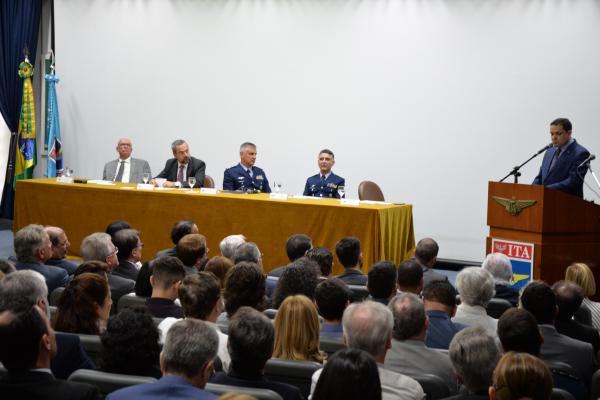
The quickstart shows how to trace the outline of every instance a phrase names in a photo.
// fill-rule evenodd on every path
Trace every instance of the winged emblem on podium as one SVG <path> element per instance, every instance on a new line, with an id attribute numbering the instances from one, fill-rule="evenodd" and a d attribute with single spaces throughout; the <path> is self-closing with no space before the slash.
<path id="1" fill-rule="evenodd" d="M 505 208 L 511 215 L 515 216 L 519 214 L 523 209 L 533 206 L 536 202 L 536 200 L 517 200 L 514 196 L 510 199 L 496 196 L 492 196 L 495 202 L 505 207 Z"/>

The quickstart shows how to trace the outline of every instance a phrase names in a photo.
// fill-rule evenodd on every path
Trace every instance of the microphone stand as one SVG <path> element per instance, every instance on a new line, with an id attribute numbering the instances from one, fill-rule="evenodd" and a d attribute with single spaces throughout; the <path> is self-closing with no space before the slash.
<path id="1" fill-rule="evenodd" d="M 600 188 L 600 182 L 597 177 L 593 170 L 592 169 L 590 164 L 588 162 L 588 168 L 595 181 L 599 188 Z"/>
<path id="2" fill-rule="evenodd" d="M 512 175 L 514 176 L 514 183 L 517 184 L 518 182 L 518 177 L 522 175 L 519 171 L 522 167 L 528 163 L 540 154 L 544 152 L 549 148 L 552 146 L 548 145 L 536 153 L 527 160 L 520 165 L 519 166 L 515 166 L 510 173 L 509 173 L 498 182 L 503 182 L 509 177 Z"/>

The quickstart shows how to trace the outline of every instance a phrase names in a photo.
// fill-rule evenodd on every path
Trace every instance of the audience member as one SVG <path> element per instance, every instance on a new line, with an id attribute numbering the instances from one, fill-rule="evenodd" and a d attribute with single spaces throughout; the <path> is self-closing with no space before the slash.
<path id="1" fill-rule="evenodd" d="M 186 274 L 191 274 L 196 273 L 202 269 L 206 262 L 208 250 L 205 237 L 200 234 L 188 234 L 181 238 L 176 246 L 177 258 L 183 263 Z"/>
<path id="2" fill-rule="evenodd" d="M 217 320 L 217 324 L 228 325 L 230 319 L 241 306 L 248 306 L 254 308 L 260 311 L 264 310 L 265 280 L 261 270 L 257 264 L 250 262 L 241 262 L 229 270 L 225 279 L 224 302 L 226 313 L 222 313 Z"/>
<path id="3" fill-rule="evenodd" d="M 315 300 L 319 313 L 323 318 L 320 329 L 320 337 L 335 338 L 342 339 L 343 334 L 342 323 L 342 318 L 344 311 L 350 302 L 350 291 L 346 284 L 342 281 L 336 278 L 330 278 L 318 284 L 315 290 Z"/>
<path id="4" fill-rule="evenodd" d="M 119 249 L 118 256 L 119 265 L 113 270 L 113 274 L 135 281 L 136 281 L 141 264 L 143 243 L 140 238 L 139 231 L 132 229 L 122 229 L 114 234 L 112 242 Z"/>
<path id="5" fill-rule="evenodd" d="M 61 295 L 58 301 L 58 306 L 53 325 L 55 329 L 62 332 L 82 334 L 88 334 L 97 335 L 104 331 L 109 317 L 112 304 L 110 289 L 106 279 L 99 275 L 91 273 L 84 273 L 71 280 Z"/>
<path id="6" fill-rule="evenodd" d="M 11 309 L 0 309 L 0 361 L 8 371 L 8 375 L 0 380 L 0 392 L 4 400 L 21 399 L 62 399 L 75 400 L 83 399 L 96 400 L 98 396 L 98 389 L 90 385 L 56 379 L 50 371 L 51 360 L 57 350 L 55 335 L 44 312 L 39 307 L 30 305 Z"/>
<path id="7" fill-rule="evenodd" d="M 112 239 L 117 231 L 124 229 L 132 229 L 132 227 L 127 221 L 121 220 L 115 220 L 108 224 L 104 232 L 110 235 L 111 239 Z"/>
<path id="8" fill-rule="evenodd" d="M 313 302 L 307 297 L 303 295 L 294 295 L 286 298 L 281 305 L 277 313 L 274 321 L 275 331 L 275 340 L 273 357 L 290 360 L 301 360 L 323 362 L 325 357 L 323 352 L 319 351 L 319 321 L 316 308 Z"/>
<path id="9" fill-rule="evenodd" d="M 403 293 L 393 298 L 390 302 L 389 307 L 393 315 L 393 326 L 391 348 L 386 356 L 384 366 L 390 370 L 410 376 L 429 374 L 437 376 L 445 382 L 451 394 L 456 393 L 458 388 L 450 360 L 447 355 L 439 351 L 427 348 L 424 342 L 427 331 L 428 323 L 423 304 L 417 296 L 411 293 Z"/>
<path id="10" fill-rule="evenodd" d="M 498 320 L 497 333 L 504 352 L 513 351 L 527 353 L 539 358 L 543 339 L 537 324 L 536 320 L 530 312 L 522 308 L 512 308 L 505 311 Z"/>
<path id="11" fill-rule="evenodd" d="M 0 271 L 7 275 L 16 271 L 16 269 L 13 263 L 9 260 L 4 259 L 0 259 Z"/>
<path id="12" fill-rule="evenodd" d="M 174 400 L 180 400 L 193 398 L 202 400 L 217 399 L 215 395 L 203 390 L 212 372 L 213 362 L 217 354 L 218 342 L 218 337 L 214 329 L 201 321 L 193 319 L 185 319 L 174 324 L 168 332 L 160 357 L 160 365 L 163 376 L 160 380 L 154 383 L 131 386 L 111 393 L 107 396 L 106 400 L 150 400 L 168 398 Z"/>
<path id="13" fill-rule="evenodd" d="M 226 275 L 229 269 L 233 267 L 233 262 L 229 258 L 222 256 L 214 256 L 207 262 L 204 271 L 213 273 L 219 281 L 220 289 L 224 289 Z"/>
<path id="14" fill-rule="evenodd" d="M 136 280 L 134 290 L 136 295 L 142 297 L 151 297 L 152 291 L 152 286 L 150 282 L 150 276 L 152 275 L 153 265 L 153 261 L 147 261 L 142 264 L 142 266 L 138 272 L 138 276 Z"/>
<path id="15" fill-rule="evenodd" d="M 108 265 L 104 262 L 100 261 L 85 261 L 80 264 L 74 272 L 73 277 L 79 276 L 84 273 L 93 273 L 99 275 L 107 280 L 110 272 Z"/>
<path id="16" fill-rule="evenodd" d="M 492 376 L 497 363 L 500 357 L 500 353 L 494 338 L 481 326 L 473 326 L 464 329 L 457 333 L 453 339 L 449 348 L 449 356 L 459 383 L 463 385 L 465 390 L 458 395 L 447 398 L 454 400 L 488 400 L 488 387 L 492 384 Z"/>
<path id="17" fill-rule="evenodd" d="M 481 326 L 487 330 L 489 334 L 495 336 L 497 327 L 497 320 L 487 315 L 486 308 L 488 303 L 494 295 L 494 281 L 492 275 L 484 269 L 477 267 L 468 267 L 461 270 L 457 276 L 456 281 L 456 286 L 460 296 L 461 302 L 452 321 L 456 323 L 461 323 L 468 326 Z"/>
<path id="18" fill-rule="evenodd" d="M 70 244 L 66 234 L 61 227 L 48 226 L 44 228 L 50 239 L 52 248 L 52 254 L 45 264 L 62 268 L 70 275 L 72 275 L 77 267 L 77 264 L 66 259 Z"/>
<path id="19" fill-rule="evenodd" d="M 26 226 L 18 231 L 14 237 L 14 249 L 17 260 L 15 266 L 17 270 L 33 270 L 42 274 L 44 277 L 50 293 L 55 289 L 66 284 L 68 280 L 68 273 L 64 269 L 44 264 L 51 257 L 52 253 L 51 242 L 49 236 L 41 225 L 30 224 Z"/>
<path id="20" fill-rule="evenodd" d="M 423 238 L 417 243 L 415 251 L 415 258 L 419 263 L 423 271 L 423 286 L 427 286 L 430 282 L 438 280 L 448 280 L 447 276 L 444 275 L 437 272 L 432 269 L 436 265 L 439 247 L 436 241 L 431 238 Z"/>
<path id="21" fill-rule="evenodd" d="M 251 242 L 247 242 L 239 245 L 236 249 L 232 258 L 232 262 L 235 264 L 242 262 L 249 262 L 254 263 L 259 266 L 262 271 L 263 265 L 262 254 L 256 243 Z"/>
<path id="22" fill-rule="evenodd" d="M 320 376 L 315 388 L 312 400 L 382 400 L 382 389 L 377 364 L 367 352 L 356 349 L 348 349 L 336 352 L 325 366 Z"/>
<path id="23" fill-rule="evenodd" d="M 457 309 L 456 298 L 456 289 L 447 281 L 432 281 L 429 285 L 424 288 L 422 294 L 423 302 L 426 314 L 429 321 L 425 343 L 428 348 L 448 349 L 451 341 L 455 334 L 467 326 L 454 322 L 450 319 L 455 315 Z"/>
<path id="24" fill-rule="evenodd" d="M 504 299 L 510 302 L 514 306 L 518 305 L 519 293 L 518 289 L 511 287 L 513 280 L 512 266 L 509 258 L 505 255 L 501 253 L 489 253 L 482 264 L 482 268 L 489 272 L 493 277 L 495 284 L 495 293 L 494 297 Z"/>
<path id="25" fill-rule="evenodd" d="M 222 256 L 227 258 L 233 261 L 233 257 L 236 250 L 240 245 L 246 242 L 245 236 L 240 234 L 235 235 L 230 235 L 226 237 L 221 241 L 219 246 L 220 250 Z"/>
<path id="26" fill-rule="evenodd" d="M 174 247 L 158 251 L 154 257 L 157 258 L 168 256 L 176 257 L 176 247 L 182 237 L 189 234 L 195 234 L 199 233 L 198 227 L 193 221 L 187 220 L 180 220 L 175 223 L 172 228 L 170 237 Z"/>
<path id="27" fill-rule="evenodd" d="M 371 301 L 366 301 L 361 303 L 354 303 L 348 307 L 344 313 L 343 321 L 344 329 L 344 342 L 347 348 L 358 349 L 365 351 L 372 356 L 377 363 L 381 386 L 383 400 L 422 400 L 425 395 L 418 382 L 409 377 L 385 368 L 384 363 L 387 352 L 391 345 L 392 331 L 394 322 L 391 311 L 382 304 Z M 316 370 L 312 377 L 311 391 L 313 392 L 322 370 Z"/>
<path id="28" fill-rule="evenodd" d="M 370 300 L 372 300 L 387 305 L 389 301 L 396 293 L 396 278 L 397 280 L 396 266 L 391 261 L 381 261 L 374 264 L 368 272 L 368 281 L 367 286 L 370 296 Z"/>
<path id="29" fill-rule="evenodd" d="M 569 337 L 558 333 L 554 325 L 554 320 L 557 313 L 556 297 L 553 291 L 545 282 L 533 281 L 528 284 L 523 290 L 521 297 L 521 305 L 534 316 L 537 322 L 543 338 L 541 350 L 541 358 L 547 361 L 552 361 L 565 362 L 574 368 L 585 382 L 589 382 L 594 369 L 594 358 L 592 345 Z"/>
<path id="30" fill-rule="evenodd" d="M 303 257 L 291 263 L 283 272 L 277 283 L 273 298 L 272 308 L 278 309 L 283 301 L 289 296 L 299 294 L 301 294 L 314 301 L 316 287 L 319 281 L 319 268 L 317 264 L 305 257 Z"/>
<path id="31" fill-rule="evenodd" d="M 423 288 L 424 278 L 424 274 L 421 265 L 414 259 L 409 259 L 401 262 L 399 265 L 397 272 L 397 284 L 398 290 L 402 293 L 412 293 L 419 296 Z"/>
<path id="32" fill-rule="evenodd" d="M 308 250 L 312 248 L 312 243 L 311 239 L 308 235 L 302 234 L 294 234 L 287 239 L 286 244 L 286 253 L 290 263 L 292 263 L 299 258 L 304 256 Z M 274 269 L 270 271 L 268 275 L 274 277 L 280 277 L 284 271 L 287 266 L 283 266 Z"/>
<path id="33" fill-rule="evenodd" d="M 337 278 L 343 281 L 348 285 L 355 285 L 366 286 L 368 278 L 361 270 L 362 264 L 362 256 L 360 240 L 355 237 L 344 237 L 337 242 L 335 248 L 336 255 L 339 261 L 343 266 L 345 270 L 341 275 L 337 276 Z"/>
<path id="34" fill-rule="evenodd" d="M 264 370 L 266 362 L 270 359 L 273 353 L 274 339 L 274 330 L 273 325 L 269 319 L 261 313 L 249 307 L 241 307 L 231 319 L 229 330 L 228 347 L 231 358 L 230 370 L 227 374 L 219 373 L 209 380 L 213 383 L 235 386 L 268 389 L 272 390 L 277 393 L 285 400 L 301 400 L 302 396 L 298 388 L 287 384 L 271 381 L 264 377 Z"/>
<path id="35" fill-rule="evenodd" d="M 553 387 L 553 380 L 549 369 L 542 361 L 537 358 L 526 353 L 520 353 L 510 352 L 502 356 L 495 369 L 493 375 L 493 381 L 488 392 L 490 400 L 518 400 L 522 399 L 543 400 L 550 400 Z"/>
<path id="36" fill-rule="evenodd" d="M 314 261 L 319 265 L 322 277 L 328 277 L 331 275 L 333 267 L 333 256 L 331 252 L 325 247 L 313 247 L 306 252 L 306 257 Z"/>
<path id="37" fill-rule="evenodd" d="M 110 318 L 105 331 L 101 336 L 102 349 L 100 355 L 100 370 L 106 372 L 131 375 L 150 376 L 157 378 L 162 377 L 158 366 L 160 349 L 159 342 L 159 332 L 154 323 L 151 316 L 145 308 L 137 307 L 133 309 L 126 308 Z"/>
<path id="38" fill-rule="evenodd" d="M 582 305 L 587 307 L 591 313 L 592 324 L 595 329 L 600 330 L 600 303 L 591 300 L 591 297 L 595 295 L 596 291 L 596 287 L 594 275 L 590 268 L 585 263 L 572 263 L 567 269 L 565 275 L 565 279 L 573 282 L 583 288 L 585 295 Z"/>
<path id="39" fill-rule="evenodd" d="M 179 318 L 183 318 L 183 310 L 174 302 L 178 295 L 178 290 L 185 273 L 184 267 L 181 261 L 174 257 L 166 256 L 154 260 L 150 282 L 152 286 L 152 294 L 150 298 L 146 299 L 146 305 L 151 314 L 155 317 L 160 318 L 172 317 Z"/>

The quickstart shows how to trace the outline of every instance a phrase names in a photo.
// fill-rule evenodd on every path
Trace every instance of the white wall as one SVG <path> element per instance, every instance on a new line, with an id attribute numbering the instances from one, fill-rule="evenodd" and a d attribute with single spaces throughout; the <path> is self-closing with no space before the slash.
<path id="1" fill-rule="evenodd" d="M 270 180 L 283 180 L 286 192 L 300 193 L 306 177 L 316 173 L 316 156 L 321 147 L 331 148 L 336 154 L 335 171 L 345 177 L 353 193 L 362 179 L 378 181 L 389 201 L 413 203 L 416 237 L 431 236 L 439 240 L 441 257 L 481 260 L 485 252 L 487 180 L 497 180 L 549 141 L 548 123 L 557 116 L 567 116 L 574 122 L 574 136 L 592 152 L 600 151 L 598 100 L 600 89 L 600 1 L 395 0 L 331 1 L 294 0 L 230 1 L 55 0 L 58 89 L 65 160 L 81 176 L 100 177 L 103 163 L 116 156 L 114 149 L 118 137 L 131 136 L 136 157 L 148 159 L 156 175 L 171 155 L 169 145 L 173 139 L 184 138 L 190 143 L 192 154 L 207 162 L 207 172 L 221 186 L 223 169 L 236 163 L 239 143 L 248 140 L 258 144 L 258 166 L 265 168 Z M 524 168 L 522 182 L 531 182 L 539 167 L 541 158 Z"/>

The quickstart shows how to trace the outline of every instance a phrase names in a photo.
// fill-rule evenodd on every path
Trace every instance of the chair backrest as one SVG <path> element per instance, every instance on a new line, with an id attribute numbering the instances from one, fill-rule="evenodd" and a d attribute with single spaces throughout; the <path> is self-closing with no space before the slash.
<path id="1" fill-rule="evenodd" d="M 568 364 L 562 362 L 550 361 L 545 361 L 552 374 L 555 388 L 564 390 L 577 399 L 588 399 L 588 387 L 581 379 L 576 370 Z M 596 376 L 597 381 L 597 393 L 600 397 L 600 374 Z M 594 380 L 593 376 L 590 388 L 593 394 L 594 388 Z M 599 397 L 592 397 L 593 399 L 597 399 Z"/>
<path id="2" fill-rule="evenodd" d="M 267 309 L 262 312 L 269 318 L 269 319 L 274 320 L 277 313 L 277 309 Z"/>
<path id="3" fill-rule="evenodd" d="M 52 291 L 49 296 L 49 305 L 52 306 L 57 306 L 58 304 L 58 300 L 62 294 L 65 289 L 64 287 L 58 287 Z"/>
<path id="4" fill-rule="evenodd" d="M 499 298 L 492 298 L 486 307 L 486 311 L 489 316 L 493 318 L 497 319 L 507 310 L 513 307 L 513 306 L 508 300 Z"/>
<path id="5" fill-rule="evenodd" d="M 215 188 L 215 183 L 212 177 L 208 176 L 210 175 L 205 175 L 203 183 L 203 187 L 208 188 Z"/>
<path id="6" fill-rule="evenodd" d="M 125 308 L 132 308 L 136 306 L 145 306 L 147 297 L 142 297 L 140 296 L 127 294 L 120 297 L 118 301 L 117 307 L 117 311 L 121 311 Z"/>
<path id="7" fill-rule="evenodd" d="M 590 398 L 592 399 L 596 399 L 600 398 L 600 370 L 597 370 L 593 375 L 591 379 L 590 390 Z"/>
<path id="8" fill-rule="evenodd" d="M 345 346 L 342 339 L 336 338 L 321 337 L 319 346 L 321 350 L 327 353 L 329 357 L 339 350 L 345 348 Z"/>
<path id="9" fill-rule="evenodd" d="M 359 200 L 385 201 L 383 193 L 379 186 L 375 182 L 369 181 L 362 181 L 359 185 L 358 190 Z"/>
<path id="10" fill-rule="evenodd" d="M 369 296 L 369 292 L 367 287 L 366 286 L 356 285 L 348 285 L 349 288 L 351 292 L 351 301 L 354 302 L 360 302 L 367 298 Z"/>
<path id="11" fill-rule="evenodd" d="M 152 317 L 154 325 L 158 327 L 158 326 L 164 319 L 165 318 Z"/>
<path id="12" fill-rule="evenodd" d="M 565 390 L 557 388 L 553 388 L 551 393 L 550 400 L 575 400 L 575 397 L 570 393 Z"/>
<path id="13" fill-rule="evenodd" d="M 411 377 L 417 381 L 421 386 L 426 395 L 426 400 L 434 400 L 444 398 L 450 396 L 450 391 L 446 383 L 439 377 L 435 375 L 429 374 L 424 374 L 422 375 L 411 375 Z"/>
<path id="14" fill-rule="evenodd" d="M 312 374 L 316 371 L 324 366 L 319 363 L 311 361 L 296 361 L 273 358 L 266 362 L 266 364 L 264 373 L 267 378 L 271 380 L 290 384 L 299 388 L 304 397 L 308 398 L 310 392 Z"/>
<path id="15" fill-rule="evenodd" d="M 283 400 L 283 398 L 277 393 L 269 389 L 252 388 L 237 386 L 225 385 L 210 383 L 206 383 L 205 390 L 212 393 L 216 395 L 220 395 L 231 392 L 249 395 L 254 397 L 258 400 Z"/>
<path id="16" fill-rule="evenodd" d="M 158 380 L 152 377 L 128 375 L 103 372 L 95 370 L 80 369 L 73 372 L 68 379 L 70 381 L 86 383 L 96 386 L 102 395 L 106 395 L 116 390 L 126 387 L 146 383 L 152 383 Z"/>
<path id="17" fill-rule="evenodd" d="M 100 336 L 96 335 L 80 334 L 76 334 L 80 337 L 80 342 L 86 353 L 94 362 L 95 364 L 99 364 L 100 356 L 102 348 L 102 344 L 100 338 Z"/>

